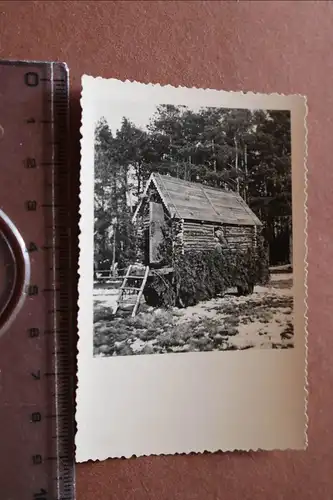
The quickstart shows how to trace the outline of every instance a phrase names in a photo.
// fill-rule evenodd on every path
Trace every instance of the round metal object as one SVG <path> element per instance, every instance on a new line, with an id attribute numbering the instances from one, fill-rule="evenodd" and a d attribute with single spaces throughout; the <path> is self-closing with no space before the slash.
<path id="1" fill-rule="evenodd" d="M 19 311 L 25 299 L 25 290 L 30 278 L 30 263 L 29 256 L 24 241 L 19 232 L 13 223 L 4 212 L 0 209 L 0 336 L 7 330 Z"/>

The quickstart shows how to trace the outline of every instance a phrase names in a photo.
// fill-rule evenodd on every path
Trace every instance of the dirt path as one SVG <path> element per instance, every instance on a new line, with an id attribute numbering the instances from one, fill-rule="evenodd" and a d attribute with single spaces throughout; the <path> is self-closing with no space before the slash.
<path id="1" fill-rule="evenodd" d="M 183 309 L 166 310 L 147 308 L 134 318 L 111 318 L 117 295 L 117 290 L 94 294 L 95 308 L 95 324 L 94 351 L 95 355 L 119 355 L 176 352 L 222 350 L 257 348 L 285 348 L 293 346 L 293 313 L 292 274 L 273 274 L 268 287 L 256 287 L 253 294 L 245 297 L 240 297 L 230 294 Z"/>

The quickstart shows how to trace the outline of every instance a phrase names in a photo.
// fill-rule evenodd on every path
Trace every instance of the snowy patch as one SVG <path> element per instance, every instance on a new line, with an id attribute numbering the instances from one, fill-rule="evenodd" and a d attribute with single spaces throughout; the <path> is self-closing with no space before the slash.
<path id="1" fill-rule="evenodd" d="M 129 315 L 113 317 L 113 312 L 116 305 L 117 290 L 102 290 L 94 292 L 95 312 L 94 354 L 103 356 L 176 352 L 201 351 L 259 348 L 284 348 L 293 346 L 293 307 L 292 274 L 274 274 L 269 285 L 256 287 L 253 294 L 239 297 L 232 293 L 183 309 L 174 308 L 170 310 L 148 308 L 143 303 L 135 319 Z"/>

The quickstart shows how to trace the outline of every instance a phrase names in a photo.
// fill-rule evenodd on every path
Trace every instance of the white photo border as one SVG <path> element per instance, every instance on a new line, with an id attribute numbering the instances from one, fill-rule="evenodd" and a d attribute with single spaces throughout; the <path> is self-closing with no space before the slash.
<path id="1" fill-rule="evenodd" d="M 307 445 L 307 215 L 306 123 L 307 105 L 305 96 L 233 92 L 157 85 L 103 78 L 84 75 L 82 79 L 82 91 L 81 164 L 78 308 L 78 382 L 76 398 L 76 462 L 111 458 L 210 451 L 306 449 Z M 143 100 L 156 100 L 157 104 L 190 105 L 194 103 L 214 107 L 280 110 L 291 110 L 293 235 L 294 297 L 294 349 L 252 349 L 237 351 L 176 353 L 133 356 L 93 357 L 93 317 L 94 131 L 97 120 L 96 99 L 105 100 L 105 106 L 112 106 L 112 102 L 123 101 L 125 105 Z"/>

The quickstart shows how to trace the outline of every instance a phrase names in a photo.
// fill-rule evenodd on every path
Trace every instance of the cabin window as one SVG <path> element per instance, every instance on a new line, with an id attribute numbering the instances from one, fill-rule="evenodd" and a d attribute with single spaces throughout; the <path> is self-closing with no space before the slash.
<path id="1" fill-rule="evenodd" d="M 225 234 L 225 227 L 224 229 L 221 225 L 220 227 L 215 227 L 214 230 L 214 238 L 217 246 L 219 245 L 223 248 L 227 246 L 228 244 Z"/>

